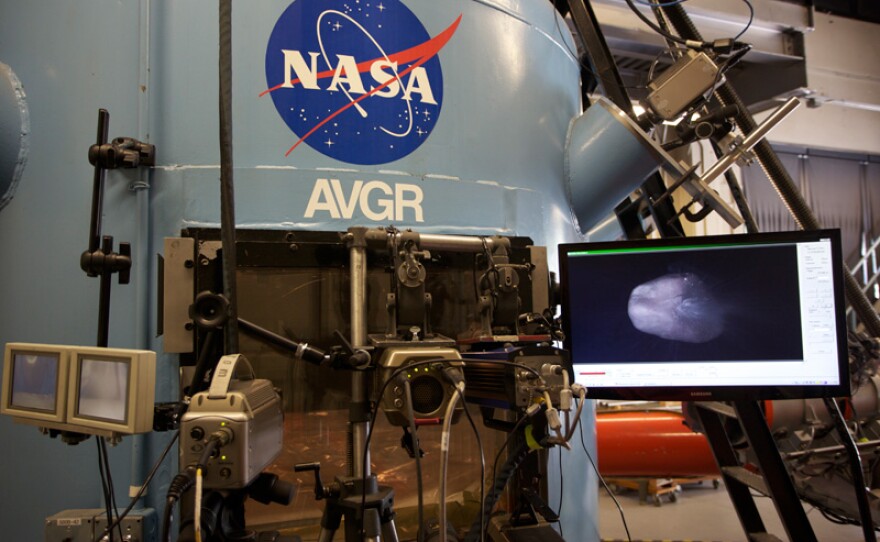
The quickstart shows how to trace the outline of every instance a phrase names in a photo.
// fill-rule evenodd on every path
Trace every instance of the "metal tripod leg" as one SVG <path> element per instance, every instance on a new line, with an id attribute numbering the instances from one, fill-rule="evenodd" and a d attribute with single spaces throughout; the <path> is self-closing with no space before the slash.
<path id="1" fill-rule="evenodd" d="M 321 521 L 321 530 L 319 535 L 318 542 L 332 542 L 336 532 L 340 525 L 342 517 L 342 513 L 336 505 L 334 500 L 329 500 L 324 510 Z"/>
<path id="2" fill-rule="evenodd" d="M 345 522 L 345 542 L 399 542 L 394 522 L 395 515 L 393 510 L 394 492 L 390 487 L 379 486 L 375 476 L 371 476 L 365 480 L 352 477 L 337 477 L 333 485 L 334 495 L 327 499 L 321 523 L 321 531 L 317 542 L 332 542 L 343 518 Z M 363 492 L 366 484 L 366 496 Z"/>

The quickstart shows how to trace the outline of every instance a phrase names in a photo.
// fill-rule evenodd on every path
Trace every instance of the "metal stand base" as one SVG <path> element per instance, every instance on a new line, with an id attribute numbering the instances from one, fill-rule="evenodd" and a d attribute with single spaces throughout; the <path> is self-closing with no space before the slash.
<path id="1" fill-rule="evenodd" d="M 365 479 L 346 477 L 337 477 L 334 486 L 339 488 L 339 494 L 327 498 L 321 522 L 321 529 L 318 542 L 332 542 L 343 518 L 345 518 L 345 542 L 398 542 L 393 509 L 394 492 L 392 488 L 378 485 L 375 474 Z M 367 495 L 364 500 L 364 489 Z"/>
<path id="2" fill-rule="evenodd" d="M 790 540 L 801 542 L 816 542 L 816 537 L 771 434 L 759 403 L 755 401 L 736 401 L 733 408 L 719 403 L 696 403 L 698 415 L 722 475 L 730 497 L 747 537 L 751 540 L 779 540 L 767 533 L 750 490 L 753 489 L 771 498 Z M 760 467 L 760 475 L 755 474 L 741 465 L 724 426 L 723 417 L 738 420 Z"/>
<path id="3" fill-rule="evenodd" d="M 534 525 L 516 527 L 509 524 L 506 516 L 496 516 L 490 521 L 487 536 L 493 542 L 565 542 L 564 538 L 555 531 L 550 523 L 542 521 Z"/>

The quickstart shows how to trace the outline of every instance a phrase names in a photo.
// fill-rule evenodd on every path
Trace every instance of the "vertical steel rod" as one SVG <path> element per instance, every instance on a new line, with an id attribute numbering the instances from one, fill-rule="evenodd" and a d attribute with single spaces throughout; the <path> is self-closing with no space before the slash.
<path id="1" fill-rule="evenodd" d="M 101 239 L 102 208 L 104 177 L 105 172 L 104 168 L 99 165 L 96 158 L 94 171 L 90 228 L 88 251 L 93 254 L 100 247 Z M 106 144 L 108 139 L 109 125 L 109 112 L 105 109 L 99 109 L 96 143 L 98 146 Z"/>
<path id="2" fill-rule="evenodd" d="M 366 246 L 358 241 L 351 243 L 350 250 L 351 345 L 354 349 L 365 346 L 367 330 L 366 319 Z M 369 429 L 369 421 L 352 421 L 352 440 L 353 454 L 352 473 L 355 478 L 367 478 L 370 474 L 370 463 L 369 452 L 366 448 L 366 436 Z M 351 401 L 353 406 L 368 401 L 366 375 L 364 371 L 355 371 L 352 375 Z"/>

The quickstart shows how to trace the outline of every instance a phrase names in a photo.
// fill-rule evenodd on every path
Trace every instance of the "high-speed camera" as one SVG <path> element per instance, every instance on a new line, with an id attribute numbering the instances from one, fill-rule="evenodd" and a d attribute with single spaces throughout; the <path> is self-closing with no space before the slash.
<path id="1" fill-rule="evenodd" d="M 413 416 L 417 424 L 442 422 L 445 411 L 455 391 L 455 385 L 443 371 L 450 367 L 460 371 L 463 365 L 460 354 L 457 349 L 442 347 L 392 347 L 384 351 L 379 361 L 379 370 L 377 374 L 381 384 L 392 378 L 381 399 L 382 408 L 391 425 L 409 426 L 407 399 L 405 389 L 407 381 L 411 390 Z M 453 421 L 460 415 L 463 407 L 460 402 L 454 410 Z"/>
<path id="2" fill-rule="evenodd" d="M 235 354 L 222 357 L 216 368 L 209 390 L 194 394 L 188 410 L 181 419 L 180 432 L 180 467 L 197 463 L 213 435 L 222 434 L 228 442 L 216 451 L 208 463 L 203 486 L 212 489 L 238 489 L 246 487 L 267 466 L 279 455 L 282 449 L 283 416 L 280 396 L 268 379 L 254 379 L 252 367 L 243 355 Z"/>

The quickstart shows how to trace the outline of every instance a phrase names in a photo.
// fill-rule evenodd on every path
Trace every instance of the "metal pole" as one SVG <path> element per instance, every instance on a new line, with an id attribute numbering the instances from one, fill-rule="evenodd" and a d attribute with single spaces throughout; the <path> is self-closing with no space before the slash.
<path id="1" fill-rule="evenodd" d="M 713 164 L 711 168 L 701 177 L 706 184 L 711 184 L 714 180 L 728 169 L 733 166 L 743 153 L 748 151 L 763 139 L 777 124 L 783 120 L 801 104 L 798 98 L 793 97 L 786 102 L 772 113 L 764 122 L 759 125 L 743 139 L 742 143 L 733 151 L 728 153 Z"/>
<path id="2" fill-rule="evenodd" d="M 426 250 L 450 251 L 473 252 L 482 252 L 484 248 L 493 249 L 498 241 L 490 237 L 469 237 L 450 235 L 428 234 L 419 234 L 419 248 Z"/>
<path id="3" fill-rule="evenodd" d="M 865 481 L 859 450 L 848 427 L 835 399 L 825 397 L 824 403 L 832 419 L 839 436 L 848 454 L 853 484 L 863 532 L 866 542 L 875 542 L 876 538 L 868 494 L 870 490 Z"/>
<path id="4" fill-rule="evenodd" d="M 362 236 L 358 236 L 356 231 L 349 249 L 350 253 L 351 342 L 354 349 L 365 346 L 367 337 L 366 310 L 366 247 Z M 369 430 L 369 421 L 351 420 L 352 440 L 351 444 L 353 449 L 351 471 L 355 478 L 367 478 L 370 473 L 369 451 L 366 447 L 366 436 Z M 368 402 L 366 374 L 362 371 L 355 371 L 352 375 L 351 402 L 356 405 Z"/>
<path id="5" fill-rule="evenodd" d="M 105 169 L 99 165 L 98 158 L 96 158 L 93 181 L 93 185 L 88 252 L 93 253 L 101 247 L 101 234 L 103 191 Z M 96 143 L 98 146 L 106 144 L 108 139 L 109 125 L 109 112 L 103 108 L 99 110 Z"/>

